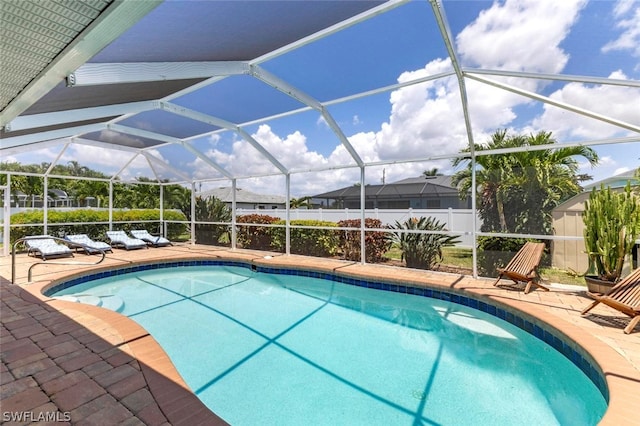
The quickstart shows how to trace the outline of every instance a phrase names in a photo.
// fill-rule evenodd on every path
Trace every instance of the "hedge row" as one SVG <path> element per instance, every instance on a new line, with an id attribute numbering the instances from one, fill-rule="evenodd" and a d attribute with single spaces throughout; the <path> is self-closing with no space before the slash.
<path id="1" fill-rule="evenodd" d="M 334 222 L 311 220 L 292 220 L 290 231 L 291 253 L 323 257 L 331 256 L 342 253 L 346 260 L 360 260 L 360 232 L 324 228 L 347 227 L 360 228 L 360 219 Z M 237 233 L 237 241 L 239 246 L 243 248 L 262 250 L 284 251 L 286 246 L 286 230 L 283 226 L 286 222 L 276 217 L 266 215 L 252 214 L 239 216 L 236 223 L 243 224 L 257 224 L 240 226 Z M 389 249 L 390 243 L 384 232 L 365 232 L 366 258 L 367 262 L 380 262 L 383 258 L 383 254 Z M 379 220 L 366 218 L 365 223 L 366 228 L 385 228 Z M 263 224 L 275 226 L 258 226 Z M 306 228 L 295 228 L 300 225 Z"/>
<path id="2" fill-rule="evenodd" d="M 79 209 L 78 210 L 64 211 L 50 210 L 47 217 L 48 227 L 47 231 L 48 235 L 63 237 L 69 234 L 86 234 L 91 238 L 97 240 L 105 240 L 105 234 L 109 229 L 109 212 L 105 210 Z M 114 224 L 114 228 L 128 232 L 133 229 L 145 229 L 154 235 L 159 233 L 158 224 L 160 217 L 160 211 L 156 209 L 137 209 L 133 210 L 113 210 L 113 222 L 122 222 Z M 11 225 L 40 223 L 44 223 L 44 214 L 42 210 L 31 210 L 11 215 Z M 42 225 L 12 227 L 10 238 L 12 245 L 17 239 L 32 235 L 43 235 L 44 229 Z M 173 239 L 187 232 L 187 225 L 182 223 L 168 223 L 166 238 Z M 186 217 L 182 212 L 174 210 L 165 210 L 163 217 L 165 221 L 187 221 Z"/>

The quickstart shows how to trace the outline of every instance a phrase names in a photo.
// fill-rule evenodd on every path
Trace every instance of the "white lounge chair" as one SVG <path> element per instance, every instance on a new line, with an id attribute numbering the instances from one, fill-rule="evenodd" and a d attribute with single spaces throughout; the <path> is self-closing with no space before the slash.
<path id="1" fill-rule="evenodd" d="M 74 243 L 83 245 L 75 245 L 76 250 L 80 249 L 84 251 L 88 254 L 98 253 L 102 251 L 107 252 L 112 252 L 112 247 L 108 244 L 104 242 L 100 241 L 95 241 L 91 239 L 85 234 L 77 234 L 73 235 L 68 235 L 64 238 Z"/>
<path id="2" fill-rule="evenodd" d="M 127 235 L 124 231 L 107 231 L 106 234 L 110 241 L 111 246 L 116 247 L 125 248 L 126 250 L 142 248 L 147 248 L 147 244 L 142 240 L 136 238 L 132 238 Z"/>
<path id="3" fill-rule="evenodd" d="M 45 260 L 48 258 L 62 256 L 73 256 L 73 251 L 68 247 L 66 245 L 57 243 L 53 238 L 43 237 L 45 238 L 29 239 L 24 241 L 28 249 L 28 255 L 38 256 Z"/>
<path id="4" fill-rule="evenodd" d="M 172 245 L 171 241 L 161 236 L 154 236 L 150 234 L 147 230 L 131 230 L 130 232 L 133 237 L 144 241 L 148 244 L 154 247 L 159 247 L 163 246 Z"/>

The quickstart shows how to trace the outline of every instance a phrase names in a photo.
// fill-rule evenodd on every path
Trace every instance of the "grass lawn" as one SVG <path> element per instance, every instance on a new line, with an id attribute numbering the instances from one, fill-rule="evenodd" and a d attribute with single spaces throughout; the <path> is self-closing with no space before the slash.
<path id="1" fill-rule="evenodd" d="M 452 247 L 447 247 L 443 249 L 443 258 L 442 265 L 446 265 L 471 269 L 473 267 L 472 250 L 468 249 Z M 583 277 L 577 276 L 573 273 L 553 268 L 540 268 L 540 274 L 544 280 L 555 283 L 586 286 L 585 282 Z M 397 247 L 392 247 L 383 257 L 393 260 L 400 260 L 402 253 Z"/>
<path id="2" fill-rule="evenodd" d="M 575 285 L 586 286 L 586 284 L 583 277 L 579 276 L 569 272 L 555 268 L 540 268 L 540 274 L 543 279 L 555 283 Z"/>
<path id="3" fill-rule="evenodd" d="M 472 249 L 467 249 L 452 247 L 447 247 L 443 249 L 443 259 L 442 264 L 445 265 L 468 268 L 472 268 Z M 384 257 L 393 260 L 401 260 L 402 252 L 398 247 L 393 247 L 385 253 Z"/>

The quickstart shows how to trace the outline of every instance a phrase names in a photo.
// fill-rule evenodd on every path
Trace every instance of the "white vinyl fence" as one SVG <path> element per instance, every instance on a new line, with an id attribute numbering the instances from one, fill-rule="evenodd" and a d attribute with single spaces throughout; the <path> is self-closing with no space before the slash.
<path id="1" fill-rule="evenodd" d="M 472 233 L 474 216 L 471 209 L 453 209 L 365 209 L 365 218 L 379 219 L 383 225 L 395 225 L 396 221 L 401 223 L 411 218 L 433 217 L 441 223 L 444 223 L 447 230 L 459 235 L 461 242 L 458 246 L 471 248 L 473 244 Z M 336 222 L 361 218 L 361 211 L 357 209 L 290 209 L 290 220 L 312 220 Z M 286 209 L 237 209 L 237 215 L 261 214 L 286 219 Z M 481 219 L 476 216 L 476 229 L 479 230 L 481 225 Z"/>

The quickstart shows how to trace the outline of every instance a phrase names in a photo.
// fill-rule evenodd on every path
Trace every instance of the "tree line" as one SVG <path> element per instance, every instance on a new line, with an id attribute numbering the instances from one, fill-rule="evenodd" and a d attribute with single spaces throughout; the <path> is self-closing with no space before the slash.
<path id="1" fill-rule="evenodd" d="M 592 177 L 578 172 L 579 159 L 585 160 L 592 166 L 598 165 L 598 155 L 593 149 L 586 147 L 564 147 L 556 141 L 551 132 L 542 132 L 526 135 L 510 134 L 505 130 L 497 130 L 485 144 L 477 144 L 473 147 L 476 154 L 476 183 L 477 209 L 483 223 L 481 231 L 488 232 L 542 234 L 547 235 L 552 233 L 551 211 L 558 205 L 582 191 L 581 183 Z M 114 198 L 113 203 L 115 208 L 159 208 L 160 188 L 152 179 L 139 177 L 136 183 L 128 184 L 114 182 Z M 0 163 L 0 170 L 42 174 L 51 168 L 48 174 L 53 175 L 109 179 L 109 176 L 81 165 L 76 161 L 71 161 L 66 164 L 55 165 L 52 169 L 50 162 L 34 165 L 6 162 Z M 109 193 L 108 182 L 96 180 L 49 178 L 48 189 L 61 189 L 81 202 L 88 197 L 94 197 L 103 205 L 107 205 Z M 180 209 L 190 218 L 191 190 L 180 185 L 164 185 L 164 208 Z M 464 167 L 452 176 L 453 185 L 457 187 L 462 198 L 466 197 L 471 189 L 472 165 L 470 155 L 453 159 L 452 164 L 454 168 Z M 28 195 L 42 195 L 44 179 L 38 176 L 12 175 L 12 192 L 20 191 Z M 292 208 L 308 206 L 308 197 L 292 200 Z M 482 155 L 483 150 L 517 149 L 503 154 Z M 424 176 L 440 175 L 438 169 L 426 170 Z M 0 183 L 6 182 L 6 175 L 0 175 Z M 535 148 L 559 144 L 557 148 Z M 471 154 L 468 148 L 461 151 L 462 154 Z"/>

